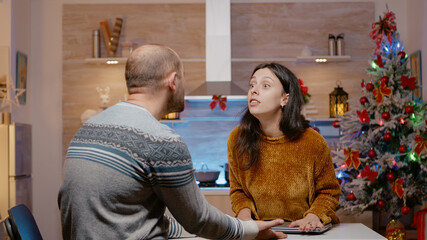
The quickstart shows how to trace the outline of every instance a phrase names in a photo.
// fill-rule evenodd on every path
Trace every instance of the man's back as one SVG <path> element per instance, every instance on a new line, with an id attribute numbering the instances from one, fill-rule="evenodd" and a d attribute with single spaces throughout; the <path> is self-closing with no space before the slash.
<path id="1" fill-rule="evenodd" d="M 141 107 L 133 104 L 122 102 L 110 108 L 91 119 L 81 128 L 73 139 L 67 155 L 65 177 L 58 199 L 62 211 L 63 229 L 64 239 L 71 238 L 85 239 L 89 238 L 126 239 L 144 239 L 165 236 L 165 221 L 159 221 L 159 217 L 163 216 L 165 206 L 156 194 L 151 186 L 154 184 L 172 187 L 192 181 L 192 166 L 190 156 L 186 146 L 173 131 L 153 118 L 150 113 Z M 167 181 L 174 174 L 176 182 Z M 169 176 L 164 179 L 163 174 Z"/>

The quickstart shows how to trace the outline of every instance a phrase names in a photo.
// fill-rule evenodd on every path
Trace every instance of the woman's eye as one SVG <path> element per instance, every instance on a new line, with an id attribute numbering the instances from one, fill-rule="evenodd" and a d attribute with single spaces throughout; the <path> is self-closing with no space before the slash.
<path id="1" fill-rule="evenodd" d="M 268 84 L 264 84 L 265 89 L 266 88 L 270 87 L 270 85 Z"/>

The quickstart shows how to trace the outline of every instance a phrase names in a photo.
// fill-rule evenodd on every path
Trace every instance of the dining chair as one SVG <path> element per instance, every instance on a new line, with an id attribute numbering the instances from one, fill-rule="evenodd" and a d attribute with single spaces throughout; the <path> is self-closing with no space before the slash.
<path id="1" fill-rule="evenodd" d="M 11 240 L 41 240 L 43 239 L 40 232 L 36 222 L 32 214 L 28 208 L 23 204 L 13 207 L 8 210 L 9 216 L 4 219 L 4 224 L 8 235 Z"/>

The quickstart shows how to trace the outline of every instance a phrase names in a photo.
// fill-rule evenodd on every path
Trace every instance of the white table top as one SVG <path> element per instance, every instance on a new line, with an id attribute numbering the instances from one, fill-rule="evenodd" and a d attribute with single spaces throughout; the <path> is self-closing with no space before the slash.
<path id="1" fill-rule="evenodd" d="M 352 240 L 357 240 L 361 239 L 368 240 L 386 240 L 386 238 L 377 233 L 371 229 L 360 223 L 343 223 L 334 225 L 331 229 L 326 232 L 322 234 L 288 234 L 288 239 L 303 239 L 318 240 L 331 239 Z M 205 238 L 181 238 L 187 240 L 199 240 Z"/>

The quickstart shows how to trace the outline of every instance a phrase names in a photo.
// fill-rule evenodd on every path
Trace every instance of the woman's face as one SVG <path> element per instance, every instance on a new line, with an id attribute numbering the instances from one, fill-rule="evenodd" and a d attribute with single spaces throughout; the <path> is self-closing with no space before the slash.
<path id="1" fill-rule="evenodd" d="M 256 71 L 250 80 L 250 85 L 248 93 L 248 106 L 250 113 L 259 119 L 261 117 L 281 117 L 281 105 L 286 105 L 287 100 L 289 95 L 284 92 L 283 87 L 280 81 L 277 77 L 271 70 L 267 68 L 263 68 Z"/>

